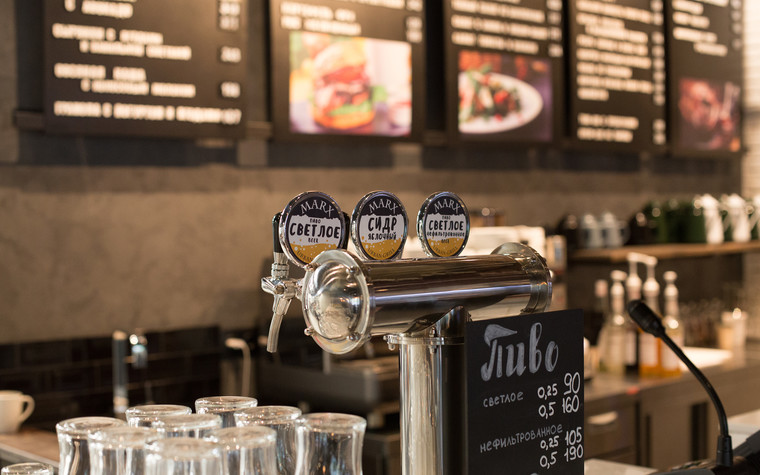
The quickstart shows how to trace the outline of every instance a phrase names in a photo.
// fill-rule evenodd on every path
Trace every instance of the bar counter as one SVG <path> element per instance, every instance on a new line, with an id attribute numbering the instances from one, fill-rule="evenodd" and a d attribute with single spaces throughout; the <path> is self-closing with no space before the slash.
<path id="1" fill-rule="evenodd" d="M 670 378 L 642 378 L 631 376 L 622 377 L 608 374 L 597 374 L 585 384 L 585 459 L 593 458 L 664 469 L 690 460 L 713 457 L 718 430 L 717 418 L 707 395 L 690 373 L 684 371 L 681 376 Z M 749 345 L 742 356 L 733 356 L 717 364 L 705 363 L 701 368 L 719 393 L 729 417 L 760 408 L 760 344 Z M 57 439 L 54 433 L 25 426 L 18 434 L 0 435 L 0 462 L 6 464 L 33 461 L 57 465 L 58 455 Z M 725 356 L 716 352 L 719 360 Z"/>

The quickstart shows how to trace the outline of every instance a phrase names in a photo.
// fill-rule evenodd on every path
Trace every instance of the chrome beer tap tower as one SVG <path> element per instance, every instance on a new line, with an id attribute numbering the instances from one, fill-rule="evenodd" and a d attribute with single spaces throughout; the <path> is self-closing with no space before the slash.
<path id="1" fill-rule="evenodd" d="M 469 230 L 469 218 L 463 202 L 454 193 L 444 192 L 431 195 L 422 206 L 417 219 L 418 235 L 429 258 L 417 259 L 399 259 L 407 234 L 406 212 L 398 199 L 388 192 L 373 192 L 363 198 L 351 217 L 351 232 L 354 244 L 362 259 L 343 249 L 347 228 L 345 216 L 332 198 L 321 192 L 308 192 L 295 197 L 275 219 L 274 263 L 271 276 L 262 279 L 262 288 L 275 297 L 267 349 L 271 352 L 277 351 L 277 335 L 282 318 L 293 298 L 301 300 L 307 333 L 325 351 L 332 354 L 345 354 L 360 347 L 372 337 L 383 336 L 388 345 L 399 349 L 400 381 L 402 472 L 407 475 L 460 475 L 466 472 L 466 405 L 465 334 L 467 322 L 544 311 L 551 302 L 551 283 L 549 271 L 543 258 L 531 248 L 517 243 L 506 243 L 487 255 L 456 257 L 465 247 Z M 304 268 L 306 272 L 302 280 L 288 278 L 288 261 Z"/>

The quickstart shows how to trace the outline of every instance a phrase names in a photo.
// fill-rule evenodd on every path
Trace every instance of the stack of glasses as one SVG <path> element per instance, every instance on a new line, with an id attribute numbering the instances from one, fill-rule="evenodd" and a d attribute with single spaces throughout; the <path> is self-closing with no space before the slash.
<path id="1" fill-rule="evenodd" d="M 257 399 L 232 396 L 218 396 L 196 400 L 196 414 L 189 407 L 174 405 L 150 405 L 136 406 L 127 410 L 127 422 L 108 417 L 84 417 L 65 420 L 56 425 L 60 454 L 59 475 L 183 475 L 294 475 L 328 474 L 361 475 L 361 452 L 366 421 L 358 416 L 335 413 L 315 413 L 303 415 L 298 408 L 285 406 L 257 406 Z M 11 471 L 7 473 L 48 473 L 44 471 Z"/>

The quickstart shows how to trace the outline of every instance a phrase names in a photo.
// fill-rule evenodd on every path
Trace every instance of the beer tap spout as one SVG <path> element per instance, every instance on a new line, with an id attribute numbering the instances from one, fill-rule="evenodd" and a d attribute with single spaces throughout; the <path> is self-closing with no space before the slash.
<path id="1" fill-rule="evenodd" d="M 262 278 L 261 285 L 263 290 L 274 297 L 273 308 L 273 314 L 270 325 L 267 342 L 267 351 L 274 354 L 277 350 L 280 326 L 292 300 L 296 296 L 298 287 L 296 279 L 289 278 L 289 263 L 280 243 L 278 231 L 281 213 L 277 213 L 273 219 L 273 255 L 274 259 L 271 268 L 271 276 Z"/>

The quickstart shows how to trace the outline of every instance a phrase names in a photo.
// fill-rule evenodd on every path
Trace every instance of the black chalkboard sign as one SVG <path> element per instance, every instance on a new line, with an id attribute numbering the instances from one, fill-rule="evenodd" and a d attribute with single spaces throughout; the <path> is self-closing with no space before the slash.
<path id="1" fill-rule="evenodd" d="M 444 0 L 443 18 L 444 30 L 447 121 L 449 136 L 463 142 L 521 143 L 530 145 L 549 144 L 559 140 L 563 133 L 564 101 L 563 32 L 563 2 L 559 0 L 516 0 L 508 2 L 494 2 L 487 0 Z"/>
<path id="2" fill-rule="evenodd" d="M 635 152 L 664 150 L 667 138 L 665 117 L 666 87 L 664 17 L 662 1 L 656 0 L 608 0 L 603 2 L 593 1 L 568 2 L 569 78 L 570 91 L 568 120 L 570 137 L 573 144 L 589 148 Z"/>
<path id="3" fill-rule="evenodd" d="M 583 475 L 584 420 L 583 329 L 583 317 L 580 309 L 518 316 L 494 320 L 472 322 L 467 325 L 466 342 L 467 372 L 467 463 L 469 474 L 506 473 L 520 475 L 543 474 Z"/>
<path id="4" fill-rule="evenodd" d="M 743 25 L 743 0 L 727 0 L 719 2 L 690 2 L 669 0 L 665 2 L 668 47 L 669 107 L 669 125 L 672 148 L 675 155 L 713 157 L 739 157 L 742 152 L 742 135 L 741 112 L 743 75 L 742 71 L 743 55 L 742 31 Z"/>
<path id="5" fill-rule="evenodd" d="M 272 64 L 272 120 L 275 139 L 296 139 L 318 141 L 329 141 L 375 138 L 379 140 L 415 140 L 420 138 L 424 122 L 425 95 L 424 86 L 425 67 L 424 56 L 424 0 L 381 0 L 366 2 L 347 0 L 272 0 L 270 5 Z"/>
<path id="6" fill-rule="evenodd" d="M 44 1 L 44 46 L 45 50 L 44 127 L 47 132 L 96 135 L 142 136 L 188 138 L 205 137 L 242 137 L 245 133 L 243 105 L 245 84 L 247 9 L 247 0 L 180 0 L 109 2 L 97 0 Z"/>

